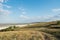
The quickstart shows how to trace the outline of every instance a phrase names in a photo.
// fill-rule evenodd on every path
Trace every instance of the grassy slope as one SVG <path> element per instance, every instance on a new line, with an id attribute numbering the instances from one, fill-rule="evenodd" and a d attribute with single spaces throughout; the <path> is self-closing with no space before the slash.
<path id="1" fill-rule="evenodd" d="M 58 29 L 53 27 L 52 29 L 51 25 L 54 24 L 54 25 L 60 25 L 60 21 L 53 21 L 53 22 L 34 23 L 34 25 L 29 25 L 25 27 L 19 28 L 19 27 L 16 27 L 14 26 L 14 28 L 13 29 L 10 27 L 6 29 L 0 30 L 4 32 L 0 32 L 1 35 L 0 35 L 0 38 L 4 38 L 3 40 L 5 40 L 5 37 L 6 37 L 6 40 L 8 40 L 9 39 L 9 40 L 12 40 L 12 39 L 9 39 L 10 37 L 13 37 L 13 36 L 20 35 L 22 36 L 22 38 L 19 36 L 16 37 L 17 39 L 16 40 L 22 40 L 23 39 L 23 40 L 37 40 L 38 39 L 38 40 L 44 40 L 45 39 L 45 40 L 54 40 L 57 38 L 59 40 L 60 39 L 60 29 L 59 28 Z M 32 37 L 32 36 L 31 36 L 32 34 L 31 33 L 33 33 L 33 35 L 38 31 L 39 34 L 35 35 L 37 36 L 40 35 L 43 38 L 40 38 L 40 37 L 36 37 L 36 39 L 35 38 L 34 36 L 33 39 L 32 38 L 31 39 L 29 37 Z M 16 34 L 16 35 L 13 35 L 13 34 Z M 5 32 L 6 30 L 7 32 Z M 54 37 L 52 35 L 54 35 Z M 21 31 L 21 32 L 18 32 Z M 27 31 L 27 30 L 29 30 Z M 29 35 L 27 36 L 27 35 Z M 1 36 L 3 36 L 1 37 Z M 25 37 L 26 36 L 26 38 Z M 28 36 L 30 36 L 28 37 Z M 7 38 L 7 37 L 9 37 Z M 55 38 L 55 37 L 57 37 Z M 52 38 L 54 38 L 52 39 Z M 11 31 L 11 32 L 10 32 Z M 33 32 L 34 32 L 34 33 Z M 16 33 L 17 33 L 17 34 Z M 26 34 L 26 35 L 25 34 Z M 5 35 L 5 36 L 4 35 Z M 13 36 L 12 36 L 13 35 Z M 24 35 L 25 35 L 25 36 Z M 42 35 L 42 36 L 41 35 Z M 19 38 L 18 38 L 19 37 Z M 19 38 L 20 38 L 20 39 Z M 1 40 L 1 39 L 0 39 Z"/>
<path id="2" fill-rule="evenodd" d="M 56 40 L 56 38 L 52 35 L 42 32 L 34 31 L 10 31 L 6 32 L 0 32 L 0 40 Z"/>

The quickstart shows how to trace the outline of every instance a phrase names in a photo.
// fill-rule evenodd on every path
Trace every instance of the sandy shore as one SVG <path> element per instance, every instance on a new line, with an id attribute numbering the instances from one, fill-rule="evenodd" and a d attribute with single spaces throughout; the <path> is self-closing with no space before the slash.
<path id="1" fill-rule="evenodd" d="M 7 28 L 11 26 L 22 27 L 27 26 L 27 24 L 23 24 L 25 25 L 10 25 L 0 26 L 0 30 L 3 29 Z"/>

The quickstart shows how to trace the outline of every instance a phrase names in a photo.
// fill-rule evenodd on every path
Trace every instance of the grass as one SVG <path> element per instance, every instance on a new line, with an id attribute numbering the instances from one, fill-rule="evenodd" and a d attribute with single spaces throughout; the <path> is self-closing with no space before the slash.
<path id="1" fill-rule="evenodd" d="M 54 21 L 52 22 L 43 22 L 39 23 L 41 22 L 37 23 L 32 24 L 34 25 L 29 25 L 25 27 L 18 27 L 12 26 L 8 28 L 1 30 L 0 31 L 0 40 L 60 40 L 60 28 L 57 28 L 53 27 L 52 29 L 51 25 L 60 25 L 60 21 Z"/>
<path id="2" fill-rule="evenodd" d="M 10 31 L 6 32 L 0 32 L 0 40 L 56 40 L 56 38 L 52 35 L 42 32 L 34 31 Z"/>

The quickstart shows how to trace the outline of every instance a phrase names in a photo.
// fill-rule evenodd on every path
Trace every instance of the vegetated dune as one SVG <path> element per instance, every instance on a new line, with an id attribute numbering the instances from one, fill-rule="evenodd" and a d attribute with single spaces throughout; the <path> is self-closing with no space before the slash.
<path id="1" fill-rule="evenodd" d="M 57 40 L 54 36 L 43 32 L 35 31 L 8 31 L 6 32 L 0 32 L 0 40 Z"/>
<path id="2" fill-rule="evenodd" d="M 25 27 L 21 27 L 11 26 L 5 29 L 0 30 L 0 40 L 60 40 L 60 21 L 55 21 L 51 22 L 47 22 L 39 23 L 35 23 L 32 25 L 27 24 L 29 25 Z M 57 28 L 57 26 L 58 26 L 58 27 Z"/>

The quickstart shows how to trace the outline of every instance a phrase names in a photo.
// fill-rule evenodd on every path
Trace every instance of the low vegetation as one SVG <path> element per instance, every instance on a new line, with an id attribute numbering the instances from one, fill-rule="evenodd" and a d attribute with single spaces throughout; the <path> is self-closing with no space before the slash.
<path id="1" fill-rule="evenodd" d="M 0 30 L 0 40 L 60 40 L 60 25 L 60 21 L 53 21 L 51 22 L 41 22 L 33 23 L 33 25 L 29 25 L 29 24 L 25 27 L 21 27 L 11 26 L 5 29 Z M 56 26 L 58 26 L 59 24 L 59 27 Z"/>
<path id="2" fill-rule="evenodd" d="M 33 31 L 11 31 L 7 32 L 0 32 L 0 40 L 46 40 L 44 39 L 49 40 L 57 40 L 54 36 L 43 32 Z"/>

